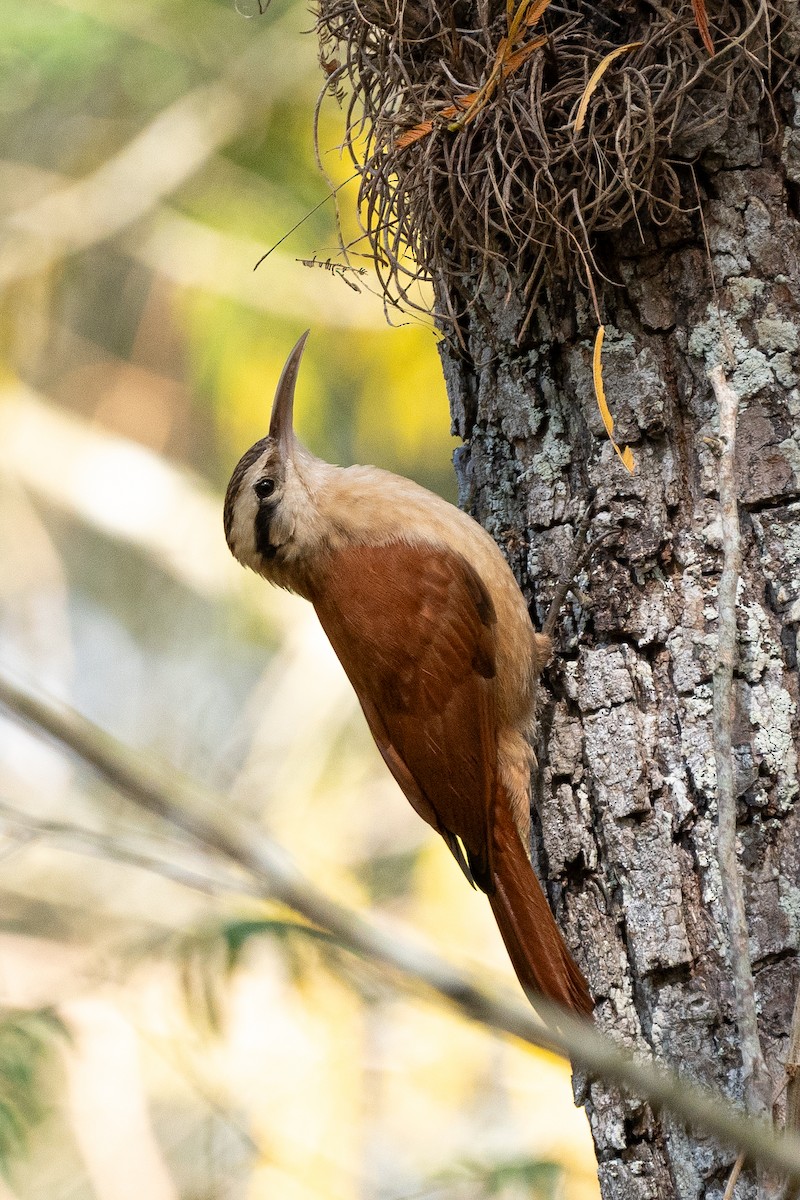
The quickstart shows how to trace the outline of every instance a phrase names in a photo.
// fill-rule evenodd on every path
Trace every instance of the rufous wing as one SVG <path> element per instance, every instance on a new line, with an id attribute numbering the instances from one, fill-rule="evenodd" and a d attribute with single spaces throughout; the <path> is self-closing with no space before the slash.
<path id="1" fill-rule="evenodd" d="M 495 702 L 495 613 L 489 594 L 471 565 L 457 553 L 433 546 L 396 542 L 377 546 L 354 545 L 330 554 L 316 580 L 311 598 L 324 629 L 355 690 L 375 740 L 389 768 L 416 811 L 444 837 L 468 877 L 487 893 L 510 956 L 523 987 L 583 1013 L 592 1009 L 585 982 L 572 961 L 525 853 L 497 773 L 497 738 Z"/>
<path id="2" fill-rule="evenodd" d="M 459 858 L 456 839 L 461 839 L 474 880 L 485 889 L 489 879 L 489 812 L 495 788 L 496 742 L 493 682 L 494 674 L 494 608 L 472 567 L 457 554 L 402 542 L 373 546 L 354 545 L 331 555 L 311 597 L 321 622 L 357 694 L 372 732 L 386 763 L 417 812 L 443 835 Z"/>

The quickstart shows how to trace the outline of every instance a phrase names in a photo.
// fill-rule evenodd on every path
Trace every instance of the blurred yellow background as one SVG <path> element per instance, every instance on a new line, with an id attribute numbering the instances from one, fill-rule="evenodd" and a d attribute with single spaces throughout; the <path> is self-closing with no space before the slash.
<path id="1" fill-rule="evenodd" d="M 287 352 L 305 326 L 313 328 L 298 388 L 297 430 L 318 454 L 338 462 L 375 461 L 455 498 L 447 403 L 430 322 L 385 309 L 359 237 L 353 181 L 338 192 L 343 238 L 352 245 L 346 271 L 307 264 L 342 260 L 329 190 L 353 174 L 337 150 L 344 116 L 333 96 L 322 103 L 318 133 L 327 181 L 315 162 L 312 118 L 322 82 L 309 12 L 294 0 L 277 0 L 261 15 L 258 0 L 0 0 L 0 669 L 68 702 L 119 739 L 211 786 L 268 829 L 318 884 L 344 900 L 407 923 L 453 959 L 515 983 L 484 898 L 469 890 L 443 844 L 417 819 L 383 768 L 346 681 L 308 607 L 246 576 L 228 555 L 221 529 L 221 496 L 237 457 L 266 429 L 274 384 Z M 0 1200 L 345 1199 L 597 1196 L 590 1140 L 562 1063 L 493 1036 L 422 999 L 398 998 L 376 972 L 299 936 L 280 936 L 272 909 L 186 880 L 205 871 L 197 851 L 137 813 L 79 764 L 0 713 L 0 1016 L 13 1023 L 16 1010 L 53 1009 L 72 1035 L 0 1034 Z M 256 270 L 256 261 L 309 213 Z"/>

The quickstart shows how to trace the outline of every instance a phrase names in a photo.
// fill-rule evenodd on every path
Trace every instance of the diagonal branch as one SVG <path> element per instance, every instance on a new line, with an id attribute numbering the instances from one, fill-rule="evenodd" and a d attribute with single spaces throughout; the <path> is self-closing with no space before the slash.
<path id="1" fill-rule="evenodd" d="M 33 842 L 45 842 L 66 852 L 132 866 L 155 874 L 190 889 L 210 895 L 231 894 L 259 895 L 254 886 L 246 880 L 221 870 L 217 859 L 209 861 L 210 855 L 204 850 L 194 850 L 187 856 L 185 843 L 155 844 L 152 839 L 111 836 L 74 824 L 39 819 L 0 800 L 0 832 L 15 840 L 20 847 Z M 172 857 L 166 858 L 165 851 L 170 851 Z"/>
<path id="2" fill-rule="evenodd" d="M 650 1102 L 656 1109 L 667 1108 L 685 1125 L 695 1127 L 744 1152 L 748 1158 L 800 1182 L 800 1139 L 776 1134 L 766 1122 L 742 1115 L 728 1100 L 640 1057 L 632 1056 L 588 1024 L 560 1011 L 557 1006 L 541 1003 L 541 1013 L 551 1024 L 544 1028 L 527 1005 L 511 995 L 487 989 L 396 929 L 383 927 L 336 902 L 301 875 L 285 853 L 258 828 L 232 816 L 229 804 L 178 775 L 147 763 L 73 711 L 42 698 L 0 674 L 0 702 L 13 713 L 43 731 L 86 761 L 141 809 L 182 830 L 189 838 L 233 864 L 264 896 L 279 899 L 312 922 L 330 931 L 343 946 L 393 971 L 396 983 L 411 991 L 423 985 L 451 1002 L 460 1012 L 491 1029 L 509 1034 L 527 1043 L 566 1056 L 592 1076 L 601 1077 Z"/>

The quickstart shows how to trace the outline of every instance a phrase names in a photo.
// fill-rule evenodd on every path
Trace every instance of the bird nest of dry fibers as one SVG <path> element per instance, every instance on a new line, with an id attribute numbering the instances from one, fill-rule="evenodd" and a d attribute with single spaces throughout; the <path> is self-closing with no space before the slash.
<path id="1" fill-rule="evenodd" d="M 618 0 L 614 3 L 560 0 L 319 0 L 318 31 L 328 87 L 346 107 L 346 145 L 359 172 L 362 221 L 387 296 L 404 306 L 413 304 L 414 282 L 432 279 L 440 307 L 470 279 L 473 295 L 493 269 L 511 261 L 527 280 L 530 303 L 551 276 L 577 277 L 591 288 L 597 236 L 641 223 L 668 224 L 686 205 L 685 169 L 770 97 L 797 56 L 797 0 Z"/>

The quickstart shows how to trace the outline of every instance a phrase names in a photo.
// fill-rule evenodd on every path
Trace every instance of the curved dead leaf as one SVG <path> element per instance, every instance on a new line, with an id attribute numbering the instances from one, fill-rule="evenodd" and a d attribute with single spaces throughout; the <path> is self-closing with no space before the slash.
<path id="1" fill-rule="evenodd" d="M 602 348 L 605 330 L 605 326 L 599 325 L 595 341 L 593 355 L 593 379 L 596 398 L 599 410 L 608 436 L 612 446 L 629 473 L 634 474 L 635 464 L 632 452 L 628 445 L 622 450 L 613 437 L 614 422 L 606 401 L 602 375 Z"/>
<path id="2" fill-rule="evenodd" d="M 592 74 L 581 97 L 579 104 L 575 121 L 575 132 L 579 133 L 585 122 L 588 106 L 592 96 L 600 80 L 610 64 L 621 55 L 641 46 L 643 42 L 634 42 L 618 47 L 603 58 Z"/>

